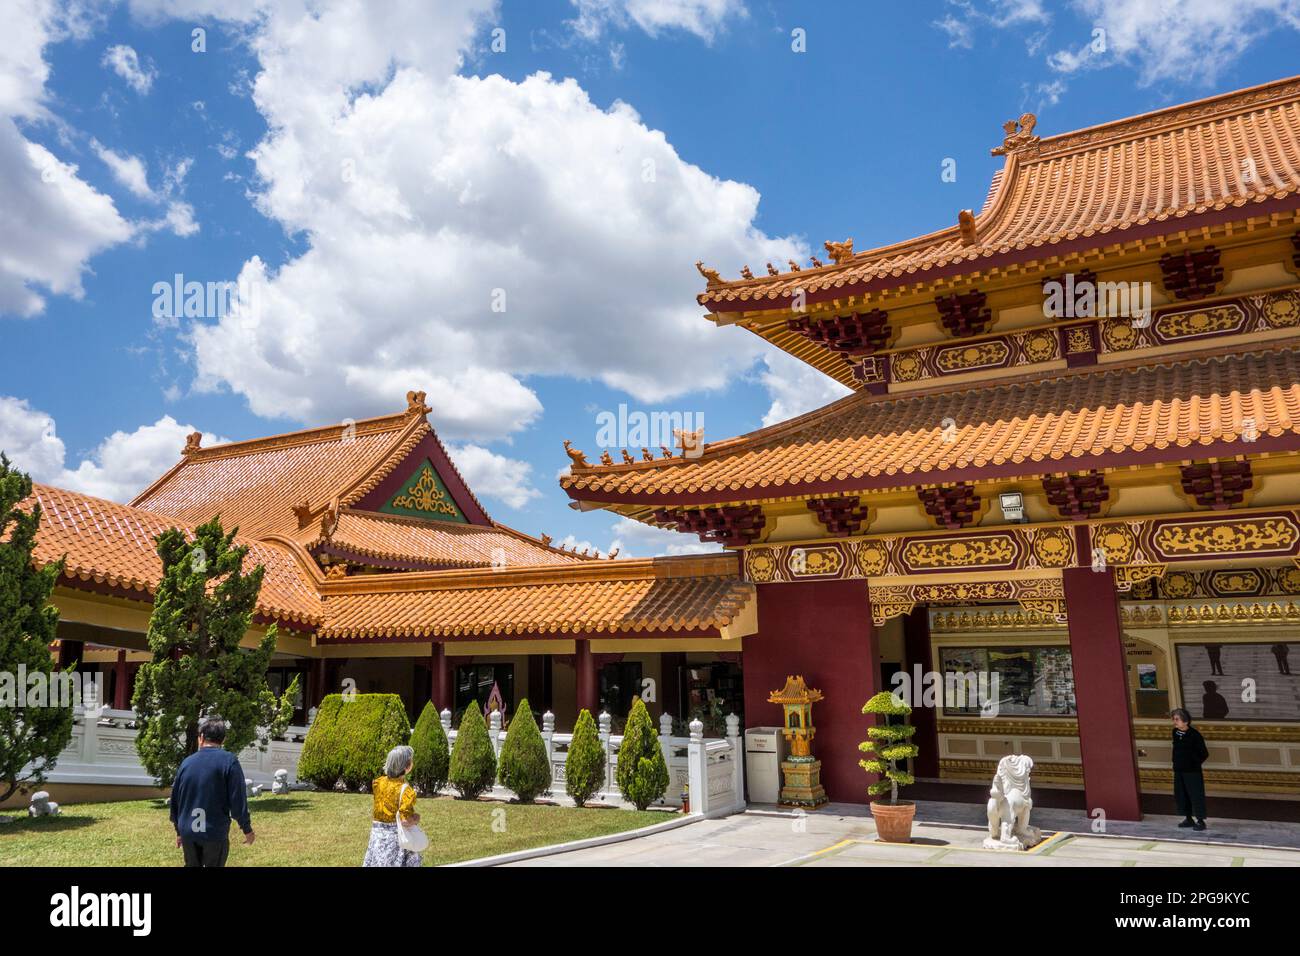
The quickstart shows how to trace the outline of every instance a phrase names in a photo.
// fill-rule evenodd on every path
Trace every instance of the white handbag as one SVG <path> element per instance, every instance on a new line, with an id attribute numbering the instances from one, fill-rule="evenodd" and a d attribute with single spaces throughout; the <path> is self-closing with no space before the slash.
<path id="1" fill-rule="evenodd" d="M 427 836 L 417 824 L 403 825 L 400 810 L 404 793 L 409 785 L 404 783 L 399 794 L 395 816 L 395 821 L 397 825 L 397 835 L 399 847 L 405 851 L 416 853 L 421 852 L 428 848 L 429 842 Z"/>

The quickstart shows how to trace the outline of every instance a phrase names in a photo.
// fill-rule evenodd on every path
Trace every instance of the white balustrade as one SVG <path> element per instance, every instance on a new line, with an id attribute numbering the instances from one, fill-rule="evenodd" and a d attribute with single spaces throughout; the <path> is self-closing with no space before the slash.
<path id="1" fill-rule="evenodd" d="M 683 791 L 689 783 L 690 813 L 708 816 L 724 815 L 744 809 L 743 745 L 738 717 L 727 716 L 725 739 L 706 739 L 699 719 L 691 721 L 689 737 L 672 736 L 672 716 L 664 713 L 659 720 L 659 741 L 669 773 L 669 786 L 655 806 L 681 808 Z M 155 782 L 140 764 L 134 743 L 137 733 L 135 711 L 104 708 L 92 697 L 74 709 L 73 737 L 46 778 L 49 783 L 105 784 L 151 786 Z M 238 755 L 246 776 L 269 787 L 278 768 L 288 770 L 290 783 L 297 782 L 296 768 L 309 725 L 288 727 L 281 738 L 270 740 L 264 751 L 254 744 Z M 624 737 L 612 733 L 612 717 L 604 712 L 598 718 L 600 744 L 606 756 L 605 782 L 592 801 L 626 807 L 616 781 L 617 756 Z M 565 763 L 574 735 L 555 732 L 555 716 L 548 711 L 542 719 L 542 737 L 552 768 L 552 798 L 565 804 Z M 498 757 L 508 732 L 502 729 L 502 716 L 494 711 L 489 718 L 489 735 Z M 451 729 L 451 712 L 444 709 L 439 716 L 450 745 L 454 746 L 458 731 Z M 490 795 L 508 800 L 510 791 L 496 785 Z"/>

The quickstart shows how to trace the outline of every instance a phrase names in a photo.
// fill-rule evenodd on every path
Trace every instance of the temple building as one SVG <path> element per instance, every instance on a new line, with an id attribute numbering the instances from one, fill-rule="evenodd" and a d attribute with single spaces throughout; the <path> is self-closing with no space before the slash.
<path id="1" fill-rule="evenodd" d="M 669 460 L 573 468 L 561 485 L 582 508 L 603 508 L 655 526 L 693 533 L 741 555 L 744 580 L 757 588 L 757 632 L 742 641 L 746 725 L 779 723 L 779 709 L 766 698 L 793 673 L 819 688 L 817 752 L 830 799 L 865 800 L 856 744 L 865 737 L 861 705 L 898 672 L 999 675 L 994 708 L 967 696 L 915 708 L 918 778 L 987 782 L 999 757 L 1012 752 L 1033 756 L 1035 784 L 1083 789 L 1087 810 L 1123 820 L 1140 816 L 1143 794 L 1170 792 L 1170 707 L 1187 707 L 1210 742 L 1209 793 L 1295 799 L 1300 787 L 1300 287 L 1300 81 L 1292 78 L 1074 132 L 1040 137 L 1032 113 L 1007 123 L 993 154 L 1006 157 L 979 212 L 961 210 L 949 228 L 881 248 L 855 251 L 852 240 L 825 243 L 828 259 L 728 280 L 700 265 L 708 285 L 698 299 L 716 325 L 739 325 L 853 389 L 855 394 L 806 415 Z"/>
<path id="2" fill-rule="evenodd" d="M 685 434 L 677 455 L 569 447 L 571 467 L 560 483 L 578 511 L 603 510 L 720 545 L 716 554 L 638 560 L 578 554 L 493 522 L 448 458 L 417 391 L 401 414 L 203 449 L 194 436 L 177 465 L 126 506 L 40 485 L 39 561 L 68 557 L 55 597 L 61 616 L 58 655 L 110 673 L 110 702 L 126 707 L 160 571 L 152 537 L 167 527 L 191 528 L 219 514 L 267 569 L 252 641 L 272 622 L 281 633 L 272 684 L 303 677 L 303 710 L 350 678 L 358 690 L 400 693 L 414 717 L 428 700 L 457 712 L 496 695 L 512 710 L 523 698 L 569 727 L 581 706 L 621 716 L 639 694 L 659 713 L 717 724 L 733 710 L 748 727 L 781 723 L 770 696 L 795 674 L 820 691 L 814 748 L 830 800 L 867 801 L 857 744 L 865 738 L 864 702 L 902 671 L 917 685 L 933 674 L 976 692 L 914 702 L 918 778 L 942 785 L 986 782 L 1003 754 L 1031 755 L 1036 786 L 1081 791 L 1088 811 L 1135 820 L 1146 797 L 1170 791 L 1169 709 L 1188 707 L 1211 746 L 1205 777 L 1211 795 L 1279 801 L 1300 790 L 1300 172 L 1300 77 L 1072 132 L 1040 137 L 1032 114 L 1007 123 L 993 154 L 1005 157 L 980 211 L 960 210 L 950 228 L 881 248 L 855 251 L 852 240 L 826 242 L 826 259 L 726 280 L 709 268 L 699 302 L 716 325 L 739 325 L 851 388 L 850 397 L 750 435 L 702 443 Z"/>

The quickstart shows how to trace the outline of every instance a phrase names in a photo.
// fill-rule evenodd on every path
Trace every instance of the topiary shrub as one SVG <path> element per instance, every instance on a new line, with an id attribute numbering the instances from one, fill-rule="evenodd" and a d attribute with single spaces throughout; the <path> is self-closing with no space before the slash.
<path id="1" fill-rule="evenodd" d="M 348 789 L 368 789 L 376 778 L 382 775 L 388 753 L 393 747 L 408 743 L 411 730 L 405 706 L 397 694 L 354 694 L 350 700 L 344 699 L 337 721 L 342 763 L 341 778 Z"/>
<path id="2" fill-rule="evenodd" d="M 619 753 L 616 775 L 617 782 L 624 798 L 641 811 L 663 795 L 669 784 L 669 774 L 655 728 L 643 701 L 638 696 L 635 700 L 627 723 Z"/>
<path id="3" fill-rule="evenodd" d="M 581 807 L 596 793 L 601 790 L 605 780 L 606 758 L 605 748 L 600 740 L 596 723 L 588 710 L 584 708 L 579 714 L 565 762 L 566 791 L 576 806 Z"/>
<path id="4" fill-rule="evenodd" d="M 298 765 L 298 776 L 323 789 L 333 789 L 340 779 L 348 789 L 366 789 L 382 773 L 388 752 L 394 747 L 406 743 L 410 735 L 410 727 L 401 697 L 391 694 L 356 694 L 348 698 L 335 694 L 326 696 L 318 709 L 317 718 L 309 730 Z"/>
<path id="5" fill-rule="evenodd" d="M 321 789 L 330 790 L 335 787 L 341 774 L 342 766 L 339 748 L 337 744 L 337 720 L 342 701 L 340 694 L 332 694 L 325 697 L 319 705 L 315 719 L 308 731 L 298 762 L 297 777 L 310 783 Z"/>
<path id="6" fill-rule="evenodd" d="M 914 776 L 906 770 L 903 762 L 919 754 L 919 748 L 910 741 L 917 728 L 902 721 L 911 711 L 911 707 L 890 691 L 880 691 L 863 706 L 862 714 L 876 714 L 885 716 L 885 724 L 869 727 L 867 733 L 870 739 L 859 744 L 859 751 L 874 756 L 859 761 L 859 765 L 869 773 L 882 775 L 880 780 L 868 786 L 870 796 L 878 796 L 886 792 L 890 794 L 889 804 L 898 804 L 898 787 L 914 783 Z"/>
<path id="7" fill-rule="evenodd" d="M 472 800 L 491 788 L 496 776 L 496 757 L 483 716 L 477 707 L 467 707 L 463 716 L 452 753 L 449 768 L 449 783 L 457 792 L 459 799 Z"/>
<path id="8" fill-rule="evenodd" d="M 424 794 L 437 794 L 447 784 L 450 758 L 448 739 L 442 725 L 439 712 L 430 701 L 425 706 L 412 732 L 410 743 L 414 751 L 413 769 L 408 779 Z"/>
<path id="9" fill-rule="evenodd" d="M 498 776 L 499 782 L 516 795 L 520 803 L 530 804 L 539 796 L 549 793 L 552 775 L 551 766 L 546 747 L 526 699 L 523 699 L 511 723 L 500 754 Z"/>

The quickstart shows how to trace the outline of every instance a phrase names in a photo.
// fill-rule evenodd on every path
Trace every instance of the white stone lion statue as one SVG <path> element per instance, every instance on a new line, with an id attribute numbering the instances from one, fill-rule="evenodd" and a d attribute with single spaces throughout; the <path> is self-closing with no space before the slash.
<path id="1" fill-rule="evenodd" d="M 989 833 L 983 844 L 985 849 L 1026 850 L 1040 842 L 1042 837 L 1038 829 L 1029 825 L 1029 819 L 1032 808 L 1031 783 L 1030 777 L 1033 766 L 1032 758 L 1025 755 L 1009 755 L 1000 760 L 991 786 L 987 809 Z"/>

